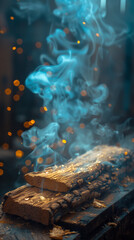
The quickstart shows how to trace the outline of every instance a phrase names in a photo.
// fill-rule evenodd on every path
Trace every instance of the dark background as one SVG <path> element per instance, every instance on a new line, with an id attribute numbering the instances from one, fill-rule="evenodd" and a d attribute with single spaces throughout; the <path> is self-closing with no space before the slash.
<path id="1" fill-rule="evenodd" d="M 38 125 L 41 121 L 46 111 L 42 111 L 42 101 L 35 95 L 25 88 L 25 79 L 40 63 L 40 55 L 47 52 L 47 48 L 46 37 L 48 36 L 50 28 L 50 22 L 48 17 L 46 14 L 42 15 L 30 24 L 26 16 L 23 18 L 18 15 L 16 15 L 13 9 L 17 1 L 1 0 L 0 3 L 0 198 L 7 191 L 23 183 L 23 179 L 21 176 L 33 168 L 33 163 L 29 160 L 24 158 L 26 151 L 23 146 L 21 137 L 21 133 L 33 125 Z M 133 36 L 129 37 L 126 35 L 125 40 L 120 48 L 116 46 L 110 47 L 110 52 L 113 57 L 109 65 L 109 60 L 105 57 L 101 66 L 100 81 L 104 82 L 111 81 L 110 88 L 110 96 L 107 103 L 108 108 L 112 108 L 113 114 L 118 117 L 117 122 L 123 123 L 126 119 L 132 118 L 129 122 L 129 129 L 132 135 L 131 141 L 132 145 L 134 141 L 133 129 L 134 105 L 134 45 Z M 123 16 L 124 20 L 132 31 L 134 26 L 133 16 L 134 4 L 130 0 Z M 116 13 L 122 18 L 117 0 Z M 112 9 L 110 5 L 108 12 L 110 16 Z M 33 14 L 37 14 L 35 10 Z"/>

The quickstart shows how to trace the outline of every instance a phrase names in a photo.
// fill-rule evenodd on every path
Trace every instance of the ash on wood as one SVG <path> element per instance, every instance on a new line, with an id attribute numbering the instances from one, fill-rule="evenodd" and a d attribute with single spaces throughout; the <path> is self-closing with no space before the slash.
<path id="1" fill-rule="evenodd" d="M 121 168 L 125 167 L 127 172 L 127 168 L 128 163 L 132 164 L 132 153 L 127 149 L 121 148 L 114 146 L 108 146 L 104 145 L 102 146 L 98 146 L 73 160 L 71 160 L 66 164 L 59 167 L 48 168 L 42 172 L 32 172 L 25 175 L 25 179 L 30 185 L 35 186 L 41 188 L 59 192 L 66 192 L 70 190 L 83 185 L 87 181 L 91 181 L 97 178 L 97 177 L 105 172 L 107 172 L 110 174 L 118 170 L 116 169 L 121 167 Z"/>

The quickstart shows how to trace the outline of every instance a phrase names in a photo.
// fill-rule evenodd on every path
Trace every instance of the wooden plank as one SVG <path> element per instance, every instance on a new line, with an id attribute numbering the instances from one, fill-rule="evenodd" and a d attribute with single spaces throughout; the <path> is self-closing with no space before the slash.
<path id="1" fill-rule="evenodd" d="M 51 228 L 46 227 L 43 225 L 30 221 L 25 221 L 21 218 L 20 217 L 12 216 L 5 214 L 0 217 L 0 240 L 49 240 L 51 239 L 49 235 L 50 229 Z M 79 240 L 80 238 L 79 232 L 75 234 L 71 234 L 66 236 L 63 236 L 62 240 Z M 1 209 L 1 204 L 0 206 L 0 211 Z"/>
<path id="2" fill-rule="evenodd" d="M 28 219 L 36 221 L 41 223 L 45 225 L 48 225 L 58 221 L 61 217 L 71 210 L 79 206 L 84 202 L 88 200 L 93 198 L 98 197 L 102 194 L 107 191 L 118 183 L 118 178 L 113 177 L 113 180 L 109 179 L 109 174 L 104 174 L 106 175 L 101 176 L 96 180 L 92 181 L 92 184 L 87 183 L 82 187 L 77 190 L 72 191 L 66 194 L 64 193 L 57 193 L 46 190 L 42 191 L 38 188 L 31 186 L 26 185 L 21 187 L 6 194 L 4 198 L 3 207 L 3 212 L 16 215 L 23 217 L 24 219 Z"/>
<path id="3" fill-rule="evenodd" d="M 134 215 L 134 208 L 133 204 L 134 200 L 134 183 L 128 183 L 128 187 L 122 187 L 115 189 L 101 198 L 106 205 L 106 208 L 96 208 L 91 204 L 93 203 L 87 204 L 86 202 L 85 209 L 84 211 L 84 206 L 76 212 L 74 212 L 67 214 L 61 219 L 59 224 L 74 230 L 79 230 L 84 240 L 89 239 L 104 239 L 104 235 L 105 233 L 105 235 L 114 227 L 108 225 L 109 222 L 114 222 L 118 224 L 122 221 L 120 220 L 124 219 L 132 210 Z M 110 238 L 105 238 L 105 239 L 109 239 Z M 105 227 L 105 232 L 104 230 Z"/>
<path id="4" fill-rule="evenodd" d="M 129 163 L 129 166 L 134 164 L 133 159 L 133 155 L 131 151 L 127 149 L 121 148 L 114 146 L 108 146 L 104 145 L 102 146 L 98 146 L 73 160 L 70 161 L 64 165 L 58 167 L 48 168 L 42 172 L 32 172 L 25 175 L 25 179 L 29 184 L 37 187 L 54 191 L 62 192 L 66 192 L 72 189 L 82 186 L 85 182 L 94 180 L 105 172 L 108 172 L 110 175 L 118 169 L 118 174 L 120 174 L 122 170 L 127 171 L 127 167 Z"/>

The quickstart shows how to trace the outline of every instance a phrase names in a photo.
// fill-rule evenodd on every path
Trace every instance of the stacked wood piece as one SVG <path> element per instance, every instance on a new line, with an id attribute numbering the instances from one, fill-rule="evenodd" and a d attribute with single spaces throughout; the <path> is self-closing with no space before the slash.
<path id="1" fill-rule="evenodd" d="M 3 205 L 3 211 L 7 213 L 16 215 L 21 217 L 39 222 L 45 225 L 51 224 L 57 221 L 65 214 L 79 205 L 88 200 L 99 197 L 102 194 L 107 191 L 118 183 L 119 179 L 121 179 L 126 171 L 128 172 L 132 170 L 133 158 L 132 154 L 129 150 L 115 147 L 100 146 L 73 160 L 72 160 L 63 167 L 57 167 L 57 171 L 53 169 L 47 169 L 48 173 L 45 172 L 47 176 L 48 182 L 52 180 L 52 184 L 56 181 L 55 187 L 58 185 L 57 189 L 62 190 L 64 193 L 45 190 L 39 188 L 40 184 L 36 187 L 27 185 L 21 187 L 6 194 L 5 195 Z M 38 181 L 37 182 L 36 174 L 31 173 L 33 182 L 37 185 Z M 42 172 L 37 174 L 40 176 L 40 182 L 46 180 L 46 179 L 44 174 L 42 178 Z M 69 192 L 63 191 L 63 184 Z M 73 162 L 74 164 L 73 173 L 71 169 L 73 166 Z M 49 188 L 53 188 L 51 184 L 49 184 Z M 31 176 L 29 173 L 27 176 Z M 66 171 L 61 171 L 64 169 Z"/>
<path id="2" fill-rule="evenodd" d="M 47 189 L 53 191 L 65 192 L 83 185 L 87 181 L 91 181 L 95 179 L 100 175 L 101 175 L 105 172 L 107 172 L 111 175 L 114 171 L 118 171 L 119 169 L 124 167 L 126 169 L 128 163 L 131 162 L 132 156 L 130 150 L 117 147 L 113 146 L 106 146 L 105 145 L 96 147 L 92 150 L 80 156 L 75 159 L 70 161 L 64 165 L 57 167 L 49 168 L 42 172 L 32 172 L 25 175 L 25 179 L 29 184 L 40 188 Z"/>

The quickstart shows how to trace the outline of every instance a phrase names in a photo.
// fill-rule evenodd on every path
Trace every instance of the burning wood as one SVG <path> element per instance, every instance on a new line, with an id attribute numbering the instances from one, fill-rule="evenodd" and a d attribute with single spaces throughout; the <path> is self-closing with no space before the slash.
<path id="1" fill-rule="evenodd" d="M 41 173 L 32 173 L 32 178 L 28 182 L 32 184 L 35 183 L 38 187 L 31 186 L 27 185 L 21 187 L 6 194 L 5 195 L 3 205 L 3 211 L 6 213 L 12 214 L 23 217 L 25 219 L 33 220 L 41 223 L 45 225 L 52 224 L 60 219 L 64 215 L 68 212 L 74 209 L 83 203 L 90 200 L 95 198 L 99 198 L 102 194 L 119 183 L 119 179 L 121 181 L 124 176 L 124 172 L 128 171 L 133 170 L 131 166 L 133 163 L 132 153 L 128 150 L 121 148 L 104 146 L 100 146 L 68 163 L 63 167 L 57 167 L 57 171 L 50 169 L 48 170 L 48 174 L 45 172 Z M 40 190 L 42 178 L 45 184 L 44 187 L 54 190 L 58 189 L 63 191 L 63 183 L 66 188 L 67 189 L 71 190 L 67 193 L 55 192 L 41 189 Z M 46 175 L 49 176 L 48 181 L 52 182 L 46 186 Z M 104 203 L 98 202 L 95 204 L 103 205 L 105 208 Z M 38 182 L 36 174 L 39 176 L 40 182 Z M 27 173 L 26 178 L 31 175 Z M 54 189 L 53 185 L 58 188 Z M 108 172 L 104 172 L 105 169 Z"/>
<path id="2" fill-rule="evenodd" d="M 119 174 L 118 168 L 121 166 L 123 172 L 123 165 L 126 169 L 126 165 L 131 159 L 131 154 L 130 150 L 117 147 L 113 146 L 99 146 L 84 154 L 80 156 L 75 159 L 70 161 L 64 165 L 57 167 L 49 168 L 42 172 L 32 172 L 25 175 L 25 180 L 31 185 L 41 188 L 59 192 L 66 192 L 82 185 L 87 181 L 89 182 L 97 178 L 97 177 L 105 172 L 111 173 L 116 172 Z"/>

